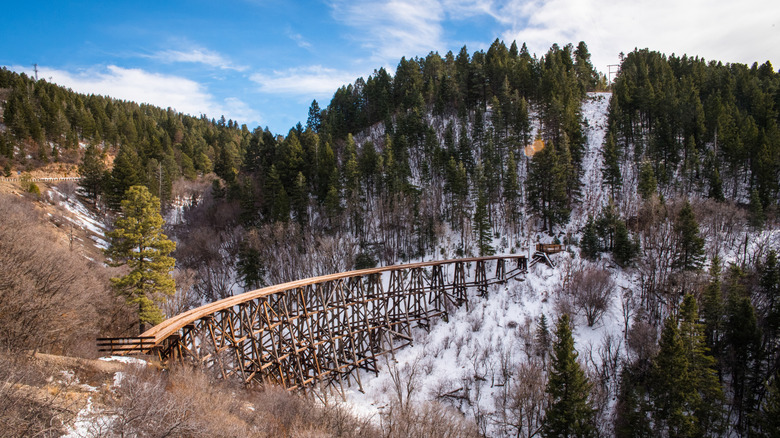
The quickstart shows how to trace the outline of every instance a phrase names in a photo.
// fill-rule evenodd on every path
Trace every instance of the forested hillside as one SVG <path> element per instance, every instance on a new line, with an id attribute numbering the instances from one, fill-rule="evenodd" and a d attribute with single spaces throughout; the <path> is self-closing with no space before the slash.
<path id="1" fill-rule="evenodd" d="M 189 116 L 151 106 L 80 94 L 3 69 L 0 73 L 0 163 L 7 175 L 60 163 L 79 167 L 81 197 L 101 216 L 115 217 L 129 188 L 141 184 L 160 199 L 169 219 L 166 232 L 176 242 L 176 293 L 162 309 L 169 316 L 210 301 L 271 284 L 350 269 L 418 260 L 498 253 L 527 253 L 535 243 L 557 241 L 566 245 L 557 268 L 534 267 L 525 283 L 503 286 L 475 310 L 456 313 L 443 334 L 433 329 L 422 359 L 401 357 L 391 376 L 397 386 L 406 371 L 410 387 L 425 369 L 456 367 L 440 381 L 421 383 L 430 392 L 424 412 L 446 417 L 438 407 L 444 404 L 465 414 L 464 434 L 523 436 L 562 434 L 636 436 L 774 436 L 780 412 L 780 284 L 778 202 L 780 191 L 780 74 L 768 63 L 749 66 L 636 50 L 622 57 L 620 72 L 612 85 L 592 67 L 586 44 L 553 46 L 542 57 L 532 56 L 524 46 L 496 40 L 487 51 L 448 53 L 400 60 L 393 75 L 383 68 L 338 89 L 326 107 L 313 100 L 306 120 L 282 135 L 228 121 Z M 403 406 L 390 403 L 381 418 L 413 423 L 409 400 Z M 567 417 L 576 419 L 577 431 L 568 428 Z"/>

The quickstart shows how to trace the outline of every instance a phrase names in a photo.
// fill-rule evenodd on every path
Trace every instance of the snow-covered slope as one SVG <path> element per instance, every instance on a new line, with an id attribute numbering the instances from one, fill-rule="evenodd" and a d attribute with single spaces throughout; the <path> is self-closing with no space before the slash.
<path id="1" fill-rule="evenodd" d="M 362 374 L 363 394 L 353 386 L 346 396 L 360 413 L 378 416 L 397 396 L 397 385 L 410 383 L 415 389 L 410 393 L 415 402 L 434 401 L 450 405 L 476 420 L 481 430 L 491 436 L 507 435 L 511 429 L 502 419 L 512 415 L 507 395 L 520 381 L 518 370 L 530 362 L 542 363 L 533 337 L 541 316 L 545 315 L 551 332 L 565 300 L 558 299 L 564 281 L 581 263 L 574 253 L 565 253 L 552 256 L 558 267 L 553 268 L 540 264 L 533 267 L 523 281 L 512 280 L 506 285 L 494 286 L 487 297 L 470 296 L 470 309 L 462 307 L 446 322 L 440 321 L 434 325 L 429 333 L 421 329 L 416 330 L 414 345 L 381 359 L 379 376 L 368 373 Z M 601 185 L 601 148 L 604 139 L 609 93 L 593 93 L 583 104 L 583 114 L 587 121 L 587 147 L 584 163 L 583 205 L 574 212 L 569 230 L 576 233 L 590 214 L 596 214 L 607 201 Z M 616 287 L 607 311 L 601 320 L 592 327 L 587 326 L 584 317 L 575 316 L 575 338 L 582 362 L 595 374 L 602 365 L 599 358 L 606 342 L 611 344 L 613 355 L 622 348 L 624 320 L 621 309 L 620 289 L 631 284 L 623 273 L 615 271 L 613 277 Z"/>

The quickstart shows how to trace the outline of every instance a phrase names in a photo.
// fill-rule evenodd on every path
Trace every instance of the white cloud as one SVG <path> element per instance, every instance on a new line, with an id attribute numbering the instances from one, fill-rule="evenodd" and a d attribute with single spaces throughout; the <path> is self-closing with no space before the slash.
<path id="1" fill-rule="evenodd" d="M 305 40 L 305 39 L 301 34 L 289 32 L 288 35 L 292 41 L 293 40 L 299 47 L 306 49 L 312 48 L 312 44 Z"/>
<path id="2" fill-rule="evenodd" d="M 307 67 L 293 68 L 282 71 L 274 71 L 271 75 L 259 73 L 252 75 L 250 79 L 260 85 L 260 91 L 264 93 L 297 95 L 305 97 L 331 97 L 336 90 L 343 85 L 353 82 L 359 76 L 352 73 L 316 65 Z"/>
<path id="3" fill-rule="evenodd" d="M 395 63 L 402 56 L 423 56 L 430 50 L 444 50 L 448 45 L 444 38 L 444 28 L 448 20 L 467 20 L 480 16 L 490 16 L 503 30 L 499 36 L 508 44 L 512 41 L 526 42 L 530 51 L 542 56 L 553 43 L 563 44 L 584 41 L 588 44 L 594 66 L 605 73 L 609 64 L 617 64 L 619 52 L 627 53 L 636 48 L 648 48 L 668 54 L 687 54 L 725 62 L 762 63 L 769 59 L 775 67 L 780 66 L 780 10 L 773 0 L 714 1 L 710 0 L 615 0 L 608 2 L 593 0 L 396 0 L 385 2 L 372 0 L 364 1 L 330 0 L 334 18 L 355 30 L 354 39 L 373 52 L 372 61 Z"/>
<path id="4" fill-rule="evenodd" d="M 243 122 L 256 122 L 261 119 L 260 115 L 239 99 L 229 98 L 220 103 L 199 83 L 186 78 L 149 72 L 141 69 L 130 69 L 111 65 L 104 68 L 98 67 L 76 73 L 39 66 L 39 76 L 80 93 L 105 95 L 118 99 L 151 104 L 165 108 L 170 107 L 180 112 L 198 116 L 203 113 L 215 118 L 222 116 Z"/>
<path id="5" fill-rule="evenodd" d="M 247 66 L 236 65 L 218 53 L 206 49 L 196 48 L 188 51 L 172 50 L 167 50 L 155 53 L 149 57 L 167 62 L 199 63 L 225 70 L 230 70 L 243 71 L 247 70 Z"/>
<path id="6" fill-rule="evenodd" d="M 772 0 L 745 0 L 741 2 L 701 0 L 615 0 L 608 3 L 592 0 L 517 0 L 492 6 L 491 13 L 507 29 L 502 36 L 507 41 L 527 42 L 530 51 L 542 55 L 553 43 L 586 42 L 592 55 L 594 67 L 606 73 L 608 64 L 617 64 L 620 51 L 627 53 L 636 48 L 647 48 L 665 53 L 687 54 L 725 62 L 760 63 L 770 59 L 776 67 L 780 61 L 777 49 L 780 43 L 780 10 Z"/>
<path id="7" fill-rule="evenodd" d="M 355 2 L 335 0 L 331 2 L 334 18 L 359 31 L 353 38 L 372 51 L 372 60 L 382 62 L 395 62 L 402 57 L 424 56 L 430 51 L 444 47 L 442 40 L 443 29 L 441 23 L 444 18 L 444 9 L 438 0 L 402 0 Z"/>

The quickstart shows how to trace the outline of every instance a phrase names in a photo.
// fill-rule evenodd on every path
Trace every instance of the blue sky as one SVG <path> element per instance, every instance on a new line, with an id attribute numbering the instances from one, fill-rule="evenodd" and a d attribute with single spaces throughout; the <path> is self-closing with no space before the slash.
<path id="1" fill-rule="evenodd" d="M 541 55 L 554 43 L 587 42 L 597 70 L 607 73 L 607 65 L 618 63 L 618 53 L 646 47 L 668 53 L 686 53 L 729 62 L 749 63 L 771 61 L 776 71 L 780 64 L 780 9 L 774 0 L 713 1 L 695 0 L 505 0 L 284 1 L 280 0 L 172 1 L 61 1 L 15 2 L 0 0 L 0 65 L 30 74 L 37 62 L 40 77 L 83 92 L 149 103 L 196 115 L 203 113 L 215 118 L 224 115 L 250 127 L 267 126 L 275 133 L 284 133 L 298 121 L 305 122 L 309 105 L 315 97 L 324 108 L 337 88 L 382 66 L 392 71 L 401 57 L 425 56 L 429 51 L 456 52 L 466 44 L 470 51 L 487 48 L 494 39 L 525 41 L 532 52 Z"/>

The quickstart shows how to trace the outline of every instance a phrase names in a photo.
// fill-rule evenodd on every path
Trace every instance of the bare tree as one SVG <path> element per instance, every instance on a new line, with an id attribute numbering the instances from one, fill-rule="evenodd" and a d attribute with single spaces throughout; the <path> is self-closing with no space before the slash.
<path id="1" fill-rule="evenodd" d="M 531 362 L 519 364 L 515 371 L 515 378 L 511 388 L 509 404 L 510 420 L 509 426 L 513 429 L 512 435 L 530 438 L 537 435 L 541 428 L 545 407 L 547 403 L 547 396 L 545 392 L 546 379 L 541 365 Z"/>
<path id="2" fill-rule="evenodd" d="M 615 288 L 614 282 L 609 272 L 605 270 L 593 267 L 588 267 L 574 273 L 569 284 L 569 292 L 573 297 L 575 305 L 583 312 L 586 318 L 588 326 L 592 326 L 601 319 L 604 313 L 608 308 Z"/>

